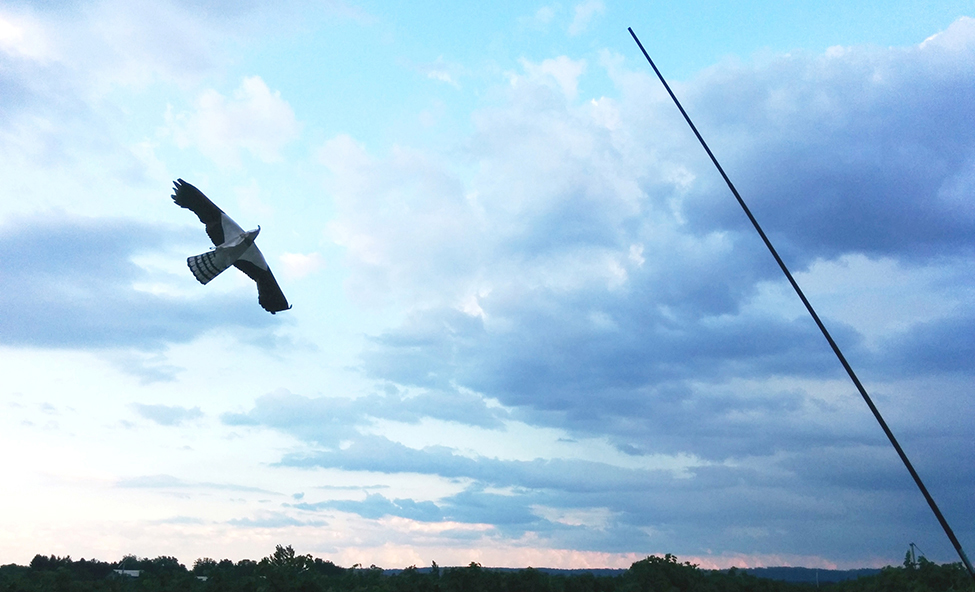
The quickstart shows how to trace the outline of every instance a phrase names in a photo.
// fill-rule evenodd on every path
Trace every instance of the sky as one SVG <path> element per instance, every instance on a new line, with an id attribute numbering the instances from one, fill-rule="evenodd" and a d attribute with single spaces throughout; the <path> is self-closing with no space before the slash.
<path id="1" fill-rule="evenodd" d="M 164 0 L 152 3 L 7 0 L 0 7 L 0 431 L 0 563 L 28 563 L 36 553 L 115 561 L 125 555 L 261 559 L 280 544 L 347 566 L 467 565 L 624 568 L 650 554 L 671 553 L 705 567 L 790 565 L 845 568 L 899 564 L 912 541 L 933 561 L 958 561 L 953 549 L 888 441 L 627 33 L 634 28 L 839 343 L 970 555 L 975 551 L 975 68 L 975 5 L 970 1 L 539 2 L 451 3 L 340 0 L 278 3 Z M 271 316 L 258 307 L 255 284 L 233 268 L 202 287 L 185 261 L 211 247 L 198 219 L 169 199 L 176 178 L 195 184 L 244 228 L 262 227 L 259 244 L 294 309 Z"/>

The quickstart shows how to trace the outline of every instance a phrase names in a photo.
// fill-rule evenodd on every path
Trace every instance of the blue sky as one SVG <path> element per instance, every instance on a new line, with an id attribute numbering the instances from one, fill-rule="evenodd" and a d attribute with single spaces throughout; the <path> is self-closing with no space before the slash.
<path id="1" fill-rule="evenodd" d="M 0 563 L 27 563 L 35 552 L 114 560 L 125 554 L 257 559 L 282 543 L 344 565 L 482 565 L 622 568 L 650 553 L 668 553 L 709 566 L 758 565 L 854 566 L 897 564 L 912 541 L 938 562 L 956 560 L 950 545 L 882 433 L 630 39 L 627 26 L 640 36 L 847 354 L 966 547 L 975 546 L 972 363 L 975 358 L 975 128 L 970 124 L 975 85 L 975 6 L 970 2 L 538 3 L 318 3 L 162 2 L 144 6 L 110 1 L 9 3 L 0 8 L 0 369 L 2 468 L 0 536 Z M 246 228 L 262 227 L 259 243 L 294 309 L 272 317 L 259 308 L 253 282 L 234 269 L 201 287 L 184 261 L 210 247 L 199 222 L 168 199 L 177 177 L 196 185 Z"/>

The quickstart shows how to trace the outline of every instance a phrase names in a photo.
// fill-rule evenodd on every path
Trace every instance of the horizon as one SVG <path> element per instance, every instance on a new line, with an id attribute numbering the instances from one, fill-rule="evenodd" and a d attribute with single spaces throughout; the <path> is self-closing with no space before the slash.
<path id="1" fill-rule="evenodd" d="M 654 554 L 655 557 L 662 558 L 666 555 L 673 556 L 678 563 L 683 564 L 688 563 L 700 569 L 718 571 L 726 571 L 730 569 L 749 570 L 773 570 L 778 569 L 843 572 L 870 571 L 879 571 L 880 568 L 868 567 L 858 567 L 843 569 L 797 566 L 764 566 L 760 567 L 732 566 L 721 568 L 707 568 L 689 561 L 684 561 L 672 554 Z M 365 569 L 378 568 L 386 572 L 398 573 L 412 568 L 424 573 L 431 570 L 435 566 L 440 569 L 466 568 L 471 564 L 442 565 L 431 559 L 431 565 L 419 566 L 415 564 L 401 567 L 386 567 L 372 563 L 368 568 L 360 564 L 345 566 L 332 562 L 328 557 L 317 557 L 313 554 L 304 554 L 292 549 L 297 556 L 308 556 L 314 559 L 319 559 L 343 569 Z M 624 572 L 630 568 L 602 567 L 565 568 L 529 565 L 519 567 L 483 565 L 477 563 L 478 567 L 491 570 L 509 570 L 513 571 L 531 569 L 554 571 L 608 572 Z M 85 561 L 113 564 L 121 564 L 129 558 L 140 562 L 160 558 L 142 557 L 130 554 L 123 555 L 118 561 L 105 561 L 95 557 L 73 559 L 70 554 L 62 557 L 37 553 L 32 559 L 39 557 L 80 562 Z M 210 559 L 219 562 L 229 559 L 217 559 L 209 556 L 196 558 L 191 562 L 185 562 L 174 556 L 163 556 L 169 558 L 176 559 L 180 565 L 191 571 L 198 560 Z M 243 558 L 234 562 L 235 564 L 250 561 L 257 563 L 272 556 L 273 552 L 259 559 Z M 276 547 L 291 549 L 290 545 L 277 545 Z M 960 561 L 945 563 L 962 565 Z M 902 565 L 887 565 L 886 567 L 898 567 Z M 30 566 L 29 562 L 23 566 Z"/>
<path id="2" fill-rule="evenodd" d="M 708 569 L 744 567 L 872 568 L 899 564 L 909 543 L 917 543 L 935 563 L 957 562 L 955 552 L 875 421 L 627 33 L 632 26 L 843 350 L 969 554 L 975 546 L 975 398 L 975 128 L 970 124 L 975 84 L 975 11 L 970 2 L 717 2 L 650 3 L 602 0 L 453 6 L 349 0 L 279 4 L 171 0 L 138 7 L 118 0 L 12 1 L 0 7 L 0 346 L 0 444 L 4 445 L 0 563 L 25 564 L 24 548 L 61 556 L 203 556 L 203 548 L 236 561 L 281 541 L 339 564 L 427 565 L 434 556 L 456 565 L 623 568 L 650 555 L 669 553 Z M 292 308 L 272 316 L 260 308 L 254 281 L 232 267 L 202 286 L 185 263 L 212 246 L 196 216 L 170 200 L 174 179 L 195 185 L 243 228 L 261 228 L 258 244 Z"/>

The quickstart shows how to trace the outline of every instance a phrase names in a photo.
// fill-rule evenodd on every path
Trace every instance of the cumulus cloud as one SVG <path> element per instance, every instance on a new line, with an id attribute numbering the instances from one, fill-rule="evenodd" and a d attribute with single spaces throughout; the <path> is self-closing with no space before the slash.
<path id="1" fill-rule="evenodd" d="M 407 385 L 440 387 L 452 380 L 509 405 L 549 411 L 592 410 L 587 394 L 601 393 L 599 406 L 612 416 L 656 390 L 687 393 L 686 380 L 724 381 L 733 376 L 837 377 L 841 375 L 811 321 L 787 308 L 757 310 L 750 306 L 764 283 L 779 281 L 778 271 L 686 132 L 678 141 L 673 106 L 647 101 L 653 81 L 648 77 L 610 70 L 623 91 L 619 101 L 576 107 L 531 77 L 511 89 L 509 106 L 479 113 L 469 151 L 478 173 L 464 182 L 433 156 L 402 150 L 378 160 L 347 139 L 335 138 L 328 149 L 343 155 L 328 159 L 340 215 L 331 225 L 337 242 L 345 247 L 356 291 L 399 295 L 417 306 L 401 326 L 377 337 L 364 356 L 369 375 Z M 737 182 L 795 270 L 855 252 L 933 266 L 949 253 L 972 252 L 975 220 L 945 205 L 946 189 L 966 180 L 975 144 L 967 117 L 972 74 L 950 66 L 970 61 L 972 44 L 953 43 L 949 52 L 927 45 L 903 50 L 850 49 L 842 55 L 786 57 L 769 64 L 709 71 L 680 90 L 691 110 L 697 112 L 718 150 L 728 154 Z M 834 321 L 831 328 L 852 355 L 869 360 L 856 329 Z"/>
<path id="2" fill-rule="evenodd" d="M 460 176 L 437 156 L 404 148 L 377 158 L 346 136 L 333 139 L 322 150 L 339 213 L 329 227 L 351 270 L 347 286 L 354 294 L 378 294 L 412 308 L 399 325 L 373 337 L 361 356 L 367 377 L 405 387 L 445 392 L 458 387 L 498 401 L 523 421 L 606 439 L 630 455 L 691 453 L 711 463 L 695 470 L 687 490 L 679 480 L 659 481 L 664 492 L 685 491 L 712 516 L 697 522 L 660 498 L 579 499 L 578 508 L 607 508 L 666 538 L 683 529 L 726 543 L 750 531 L 769 549 L 785 544 L 798 554 L 826 541 L 794 518 L 806 512 L 840 529 L 853 511 L 864 524 L 892 521 L 869 534 L 873 543 L 911 530 L 911 518 L 880 517 L 875 508 L 904 504 L 915 495 L 885 443 L 814 325 L 792 299 L 767 297 L 783 285 L 780 273 L 654 79 L 608 56 L 603 62 L 620 95 L 576 104 L 583 64 L 567 57 L 523 64 L 524 75 L 514 76 L 506 104 L 479 112 L 467 148 L 470 174 Z M 922 275 L 944 267 L 966 270 L 975 248 L 975 217 L 966 197 L 974 191 L 975 133 L 969 121 L 975 30 L 965 18 L 923 45 L 901 49 L 843 48 L 820 55 L 796 54 L 757 64 L 726 64 L 676 86 L 679 95 L 794 272 L 811 272 L 848 257 L 891 262 Z M 885 324 L 884 334 L 865 336 L 857 324 L 820 311 L 854 365 L 863 368 L 892 417 L 904 416 L 921 399 L 927 408 L 970 408 L 961 394 L 972 347 L 970 301 Z M 521 508 L 548 504 L 532 496 L 550 488 L 566 494 L 579 484 L 547 482 L 548 465 L 468 458 L 448 449 L 418 449 L 347 434 L 351 445 L 315 454 L 289 456 L 284 462 L 355 470 L 412 471 L 531 491 L 511 502 Z M 936 482 L 948 484 L 962 468 L 960 443 L 971 430 L 950 420 L 945 424 L 946 464 L 932 464 Z M 938 446 L 919 432 L 939 425 L 934 413 L 914 417 L 914 446 L 925 455 Z M 371 498 L 362 511 L 407 515 L 409 506 L 397 499 Z M 927 391 L 903 379 L 923 377 L 942 386 Z M 967 294 L 973 282 L 959 274 L 953 286 Z M 821 294 L 842 289 L 822 276 Z M 964 504 L 953 500 L 952 510 L 967 516 Z"/>
<path id="3" fill-rule="evenodd" d="M 197 99 L 195 112 L 175 114 L 167 111 L 167 117 L 174 139 L 180 147 L 192 146 L 222 166 L 239 166 L 240 150 L 245 149 L 255 157 L 265 162 L 280 161 L 280 151 L 299 135 L 300 127 L 290 106 L 281 96 L 279 91 L 272 92 L 258 75 L 244 78 L 240 86 L 229 99 L 212 89 L 206 91 Z"/>
<path id="4" fill-rule="evenodd" d="M 846 252 L 926 259 L 973 248 L 969 239 L 975 220 L 974 211 L 957 200 L 959 188 L 967 184 L 975 154 L 975 131 L 959 123 L 965 116 L 963 106 L 972 96 L 969 77 L 957 65 L 975 57 L 975 28 L 960 21 L 943 34 L 956 38 L 950 49 L 930 43 L 909 49 L 879 50 L 852 48 L 841 54 L 823 57 L 795 56 L 763 68 L 739 66 L 711 70 L 685 92 L 719 156 L 727 153 L 739 189 L 749 198 L 753 209 L 803 264 L 818 256 L 832 258 Z M 742 217 L 716 193 L 693 191 L 684 200 L 690 225 L 700 228 L 735 228 Z"/>

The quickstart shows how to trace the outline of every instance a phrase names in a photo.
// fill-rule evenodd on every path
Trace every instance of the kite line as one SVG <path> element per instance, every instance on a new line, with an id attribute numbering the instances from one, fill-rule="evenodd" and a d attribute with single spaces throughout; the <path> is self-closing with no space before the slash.
<path id="1" fill-rule="evenodd" d="M 628 28 L 629 32 L 715 166 L 750 221 L 820 330 L 903 462 L 938 520 L 973 579 L 975 579 L 975 570 L 955 535 L 915 469 L 852 368 L 767 236 L 688 115 L 633 30 Z"/>

